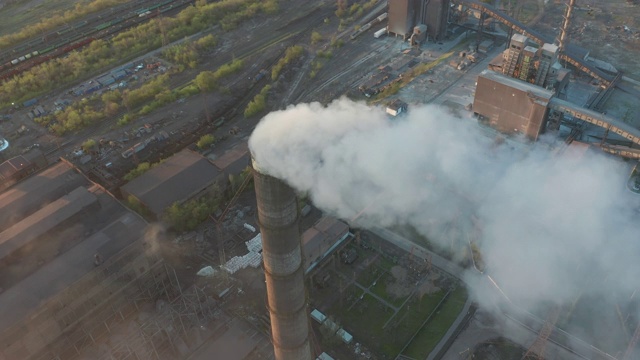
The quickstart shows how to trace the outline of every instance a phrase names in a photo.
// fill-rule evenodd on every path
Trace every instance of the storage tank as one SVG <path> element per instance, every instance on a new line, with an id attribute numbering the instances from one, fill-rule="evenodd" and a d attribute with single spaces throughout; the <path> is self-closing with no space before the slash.
<path id="1" fill-rule="evenodd" d="M 398 36 L 402 36 L 404 41 L 411 33 L 414 25 L 415 11 L 415 0 L 388 0 L 389 7 L 388 16 L 388 31 Z"/>

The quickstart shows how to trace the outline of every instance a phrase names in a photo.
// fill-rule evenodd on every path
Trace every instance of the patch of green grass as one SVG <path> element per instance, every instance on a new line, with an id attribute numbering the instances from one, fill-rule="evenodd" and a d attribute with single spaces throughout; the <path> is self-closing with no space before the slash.
<path id="1" fill-rule="evenodd" d="M 408 301 L 405 305 L 391 321 L 385 329 L 387 334 L 392 334 L 393 341 L 389 341 L 382 345 L 384 351 L 390 358 L 395 358 L 409 340 L 418 330 L 427 317 L 432 313 L 443 298 L 446 293 L 442 290 L 435 293 L 423 296 L 422 298 L 415 297 Z"/>
<path id="2" fill-rule="evenodd" d="M 392 310 L 381 303 L 371 295 L 365 294 L 360 300 L 358 295 L 354 300 L 359 299 L 352 307 L 353 302 L 344 304 L 341 308 L 334 306 L 331 313 L 336 315 L 337 322 L 350 330 L 358 337 L 373 339 L 379 338 L 383 335 L 383 331 L 382 327 L 393 314 Z M 352 291 L 350 288 L 348 291 L 354 294 L 361 290 Z"/>
<path id="3" fill-rule="evenodd" d="M 408 296 L 397 297 L 387 291 L 388 286 L 396 281 L 395 277 L 391 273 L 387 272 L 380 278 L 374 286 L 370 288 L 370 291 L 379 296 L 391 304 L 396 307 L 400 307 L 404 303 Z"/>
<path id="4" fill-rule="evenodd" d="M 371 295 L 365 294 L 362 299 L 358 300 L 363 294 L 361 290 L 352 284 L 344 293 L 342 305 L 337 302 L 329 312 L 340 325 L 344 327 L 356 337 L 372 348 L 381 353 L 385 359 L 394 359 L 433 311 L 446 294 L 443 290 L 421 297 L 415 297 L 408 301 L 402 309 L 394 316 L 393 310 L 386 306 Z"/>
<path id="5" fill-rule="evenodd" d="M 426 358 L 440 340 L 448 330 L 458 316 L 463 307 L 468 295 L 466 289 L 462 286 L 458 286 L 449 296 L 429 320 L 416 336 L 412 342 L 407 348 L 403 354 L 413 358 Z"/>
<path id="6" fill-rule="evenodd" d="M 364 287 L 369 287 L 384 271 L 380 269 L 373 264 L 365 270 L 360 273 L 357 278 L 357 282 Z"/>
<path id="7" fill-rule="evenodd" d="M 386 271 L 389 271 L 392 267 L 396 265 L 393 261 L 383 256 L 382 256 L 376 265 L 380 268 Z"/>

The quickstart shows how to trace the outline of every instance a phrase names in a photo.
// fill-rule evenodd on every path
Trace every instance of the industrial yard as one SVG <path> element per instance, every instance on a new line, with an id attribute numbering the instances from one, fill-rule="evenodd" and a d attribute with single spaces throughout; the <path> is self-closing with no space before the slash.
<path id="1" fill-rule="evenodd" d="M 370 208 L 375 208 L 385 189 L 377 187 L 352 214 L 322 207 L 313 187 L 301 192 L 288 177 L 274 178 L 270 162 L 261 163 L 250 140 L 258 124 L 271 111 L 282 117 L 298 105 L 315 102 L 331 110 L 337 98 L 378 109 L 390 124 L 399 124 L 430 103 L 490 143 L 490 162 L 500 158 L 503 151 L 526 163 L 527 157 L 549 157 L 552 164 L 603 157 L 620 173 L 612 176 L 628 196 L 637 196 L 640 135 L 638 60 L 639 8 L 634 1 L 552 0 L 548 1 L 404 0 L 280 0 L 160 1 L 95 0 L 84 8 L 67 2 L 0 2 L 0 48 L 0 307 L 2 314 L 0 359 L 474 359 L 633 359 L 639 353 L 640 325 L 636 292 L 618 284 L 629 274 L 607 270 L 615 254 L 587 242 L 581 251 L 601 252 L 606 260 L 593 265 L 566 261 L 587 279 L 565 284 L 568 293 L 533 304 L 524 303 L 504 275 L 510 261 L 498 263 L 504 253 L 491 247 L 502 234 L 482 215 L 495 209 L 477 200 L 485 196 L 457 189 L 458 182 L 430 172 L 415 184 L 449 194 L 456 210 L 443 206 L 444 221 L 428 213 L 367 222 Z M 624 239 L 640 203 L 625 196 L 625 202 L 602 201 L 614 209 L 632 207 L 615 220 Z M 580 178 L 568 192 L 587 199 L 603 190 L 584 186 Z M 328 198 L 349 196 L 369 184 L 354 182 L 350 191 L 319 192 Z M 591 237 L 571 211 L 566 220 L 580 237 Z M 522 278 L 525 287 L 546 289 L 543 277 Z M 634 248 L 614 236 L 613 246 L 634 255 Z M 605 239 L 614 231 L 604 226 L 591 232 Z M 522 227 L 515 234 L 523 239 L 538 231 Z M 551 177 L 544 189 L 568 187 Z M 541 224 L 554 217 L 546 214 L 533 219 Z M 44 22 L 38 19 L 49 13 L 57 14 Z M 331 189 L 321 178 L 315 186 Z"/>

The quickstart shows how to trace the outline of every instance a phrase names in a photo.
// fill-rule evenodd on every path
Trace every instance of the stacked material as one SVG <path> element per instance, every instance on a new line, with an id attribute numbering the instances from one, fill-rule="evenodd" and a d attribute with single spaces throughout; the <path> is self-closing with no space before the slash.
<path id="1" fill-rule="evenodd" d="M 242 269 L 244 269 L 249 266 L 256 268 L 260 266 L 262 262 L 262 244 L 261 235 L 259 234 L 250 240 L 245 242 L 245 244 L 249 252 L 242 256 L 236 256 L 232 258 L 223 265 L 222 268 L 229 273 L 233 274 Z"/>

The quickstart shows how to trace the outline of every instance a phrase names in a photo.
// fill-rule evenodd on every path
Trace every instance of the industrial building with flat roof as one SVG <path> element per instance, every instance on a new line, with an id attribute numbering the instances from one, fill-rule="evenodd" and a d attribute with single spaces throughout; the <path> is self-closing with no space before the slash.
<path id="1" fill-rule="evenodd" d="M 195 152 L 188 150 L 184 150 L 177 153 L 125 185 L 121 189 L 122 194 L 125 199 L 131 196 L 135 198 L 153 213 L 156 217 L 160 218 L 166 208 L 177 202 L 183 202 L 206 192 L 215 182 L 219 180 L 220 170 L 206 158 Z"/>
<path id="2" fill-rule="evenodd" d="M 83 176 L 69 163 L 62 161 L 23 180 L 0 194 L 0 253 L 2 258 L 0 269 L 0 359 L 77 359 L 86 347 L 93 344 L 138 307 L 136 300 L 153 294 L 168 275 L 162 262 L 150 249 L 145 237 L 150 228 L 144 219 L 124 207 L 109 193 Z"/>
<path id="3" fill-rule="evenodd" d="M 526 82 L 485 69 L 478 77 L 473 106 L 473 112 L 486 118 L 491 126 L 503 132 L 513 134 L 522 134 L 535 141 L 544 130 L 547 117 L 549 100 L 554 96 L 554 92 Z"/>
<path id="4" fill-rule="evenodd" d="M 38 150 L 33 150 L 23 155 L 17 156 L 0 163 L 0 191 L 4 190 L 22 179 L 27 177 L 48 164 L 43 154 Z"/>
<path id="5" fill-rule="evenodd" d="M 349 226 L 345 223 L 335 218 L 328 216 L 323 216 L 310 228 L 303 233 L 302 239 L 303 266 L 306 273 L 310 273 L 323 260 L 340 246 L 349 236 Z"/>

